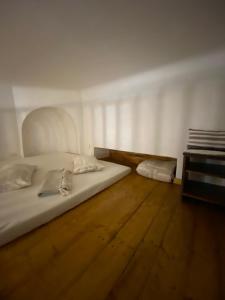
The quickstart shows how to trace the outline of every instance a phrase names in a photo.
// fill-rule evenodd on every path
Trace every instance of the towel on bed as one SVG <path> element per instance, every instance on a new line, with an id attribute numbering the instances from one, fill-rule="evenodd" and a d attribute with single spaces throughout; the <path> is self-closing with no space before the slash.
<path id="1" fill-rule="evenodd" d="M 54 195 L 59 193 L 64 196 L 68 195 L 72 188 L 72 172 L 64 169 L 60 169 L 62 170 L 54 170 L 48 171 L 46 178 L 39 193 L 38 192 L 38 196 L 42 197 L 47 196 Z"/>

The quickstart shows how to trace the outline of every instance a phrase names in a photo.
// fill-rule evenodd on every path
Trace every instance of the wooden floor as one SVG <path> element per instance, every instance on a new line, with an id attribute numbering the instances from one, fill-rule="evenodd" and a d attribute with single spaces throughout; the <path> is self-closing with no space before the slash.
<path id="1" fill-rule="evenodd" d="M 0 299 L 42 300 L 49 299 L 81 300 L 85 299 L 98 300 L 104 299 L 111 300 L 119 299 L 123 300 L 142 299 L 154 300 L 163 299 L 208 300 L 225 299 L 225 211 L 208 205 L 188 201 L 182 202 L 180 198 L 180 186 L 152 181 L 131 173 L 125 178 L 83 204 L 35 231 L 0 249 Z"/>

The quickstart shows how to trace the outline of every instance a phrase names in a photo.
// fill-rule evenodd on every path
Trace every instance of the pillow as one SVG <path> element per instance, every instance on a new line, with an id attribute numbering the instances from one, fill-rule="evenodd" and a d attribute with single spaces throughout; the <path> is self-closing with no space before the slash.
<path id="1" fill-rule="evenodd" d="M 36 166 L 24 164 L 8 164 L 0 168 L 0 192 L 4 192 L 16 190 L 26 187 L 31 185 L 31 180 L 33 173 L 36 169 Z"/>
<path id="2" fill-rule="evenodd" d="M 145 160 L 138 165 L 136 170 L 138 174 L 153 179 L 166 182 L 171 182 L 174 178 L 174 173 L 176 165 L 176 161 L 172 160 L 171 161 L 153 160 Z"/>
<path id="3" fill-rule="evenodd" d="M 73 162 L 74 166 L 73 171 L 74 174 L 79 174 L 88 172 L 99 171 L 103 169 L 104 167 L 104 165 L 97 160 L 94 156 L 90 156 L 78 155 L 79 156 L 75 156 Z"/>

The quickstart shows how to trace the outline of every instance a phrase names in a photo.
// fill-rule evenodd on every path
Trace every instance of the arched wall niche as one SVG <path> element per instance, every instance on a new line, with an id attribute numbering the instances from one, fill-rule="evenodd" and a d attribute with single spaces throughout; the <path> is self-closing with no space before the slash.
<path id="1" fill-rule="evenodd" d="M 33 110 L 29 113 L 24 120 L 22 126 L 22 136 L 23 150 L 24 156 L 30 156 L 53 152 L 76 152 L 77 150 L 78 139 L 77 134 L 76 127 L 73 120 L 71 116 L 61 108 L 53 107 L 44 107 Z"/>

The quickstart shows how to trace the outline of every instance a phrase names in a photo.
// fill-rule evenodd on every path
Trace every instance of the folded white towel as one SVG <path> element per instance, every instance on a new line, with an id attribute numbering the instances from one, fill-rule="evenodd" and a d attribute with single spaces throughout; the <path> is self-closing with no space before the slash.
<path id="1" fill-rule="evenodd" d="M 66 196 L 68 195 L 72 188 L 72 174 L 70 171 L 63 169 L 59 170 L 52 170 L 48 172 L 41 189 L 39 193 L 38 192 L 38 196 L 42 197 L 46 196 L 53 195 L 60 193 L 61 195 Z"/>
<path id="2" fill-rule="evenodd" d="M 58 190 L 59 191 L 61 195 L 66 196 L 68 195 L 72 188 L 72 172 L 68 170 L 63 170 L 62 175 L 61 181 L 59 185 Z"/>

